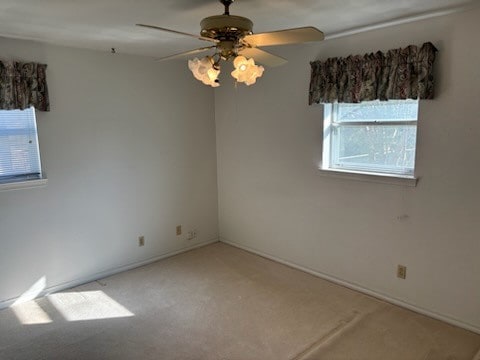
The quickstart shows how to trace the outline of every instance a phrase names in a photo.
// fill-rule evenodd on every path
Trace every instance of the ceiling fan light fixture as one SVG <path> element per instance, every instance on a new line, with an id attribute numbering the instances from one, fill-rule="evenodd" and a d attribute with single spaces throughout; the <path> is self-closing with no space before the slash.
<path id="1" fill-rule="evenodd" d="M 195 78 L 205 84 L 214 87 L 220 86 L 218 78 L 220 71 L 219 67 L 215 63 L 211 56 L 207 56 L 201 59 L 196 58 L 188 61 L 188 66 L 192 73 Z"/>
<path id="2" fill-rule="evenodd" d="M 231 73 L 232 77 L 236 79 L 236 81 L 244 83 L 249 86 L 255 83 L 257 79 L 263 75 L 264 70 L 263 66 L 256 65 L 253 58 L 248 59 L 241 55 L 234 58 L 233 64 L 235 68 Z"/>
<path id="3" fill-rule="evenodd" d="M 253 34 L 253 21 L 245 17 L 230 14 L 229 7 L 236 0 L 219 0 L 225 7 L 224 14 L 209 16 L 203 19 L 200 24 L 201 30 L 200 35 L 193 34 L 148 24 L 136 24 L 139 26 L 190 37 L 209 42 L 211 46 L 203 47 L 164 57 L 157 60 L 167 60 L 208 51 L 215 48 L 215 55 L 197 59 L 189 60 L 188 65 L 195 78 L 205 84 L 214 87 L 219 87 L 220 60 L 228 61 L 234 58 L 234 70 L 230 73 L 237 81 L 250 85 L 254 84 L 258 78 L 263 75 L 264 67 L 255 64 L 254 57 L 259 62 L 267 66 L 277 66 L 285 64 L 287 60 L 263 50 L 258 47 L 281 45 L 285 45 L 324 40 L 324 34 L 315 27 L 309 26 Z"/>

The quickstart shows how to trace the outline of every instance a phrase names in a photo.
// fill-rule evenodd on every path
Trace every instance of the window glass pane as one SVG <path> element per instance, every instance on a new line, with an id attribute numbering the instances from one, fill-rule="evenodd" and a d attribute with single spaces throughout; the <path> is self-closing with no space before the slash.
<path id="1" fill-rule="evenodd" d="M 35 116 L 34 107 L 22 111 L 20 110 L 0 110 L 0 179 L 26 175 L 39 176 L 41 172 Z"/>
<path id="2" fill-rule="evenodd" d="M 340 104 L 336 104 L 337 110 L 335 120 L 335 122 L 339 122 L 380 121 L 413 121 L 417 120 L 418 114 L 418 100 L 403 100 L 397 101 L 391 100 L 389 101 L 380 101 L 364 102 L 360 104 L 348 104 L 344 103 Z"/>
<path id="3" fill-rule="evenodd" d="M 332 147 L 331 167 L 346 168 L 369 171 L 410 174 L 413 173 L 415 158 L 416 134 L 416 125 L 376 125 L 372 126 L 360 125 L 346 125 L 333 128 Z"/>

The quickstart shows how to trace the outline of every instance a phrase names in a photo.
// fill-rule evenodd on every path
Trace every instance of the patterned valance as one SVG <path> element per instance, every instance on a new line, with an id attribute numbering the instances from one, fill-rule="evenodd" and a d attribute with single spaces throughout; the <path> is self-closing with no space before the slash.
<path id="1" fill-rule="evenodd" d="M 309 96 L 309 104 L 318 103 L 331 103 L 335 102 L 352 103 L 375 100 L 406 99 L 432 99 L 434 95 L 433 66 L 437 49 L 429 42 L 424 44 L 419 48 L 413 45 L 400 49 L 390 50 L 386 53 L 380 52 L 343 58 L 330 58 L 325 61 L 317 61 L 311 62 L 311 78 Z"/>
<path id="2" fill-rule="evenodd" d="M 0 109 L 5 110 L 10 110 L 17 109 L 22 110 L 32 106 L 41 111 L 49 111 L 50 107 L 49 104 L 48 89 L 46 79 L 46 69 L 47 65 L 34 63 L 25 63 L 10 61 L 0 61 Z"/>

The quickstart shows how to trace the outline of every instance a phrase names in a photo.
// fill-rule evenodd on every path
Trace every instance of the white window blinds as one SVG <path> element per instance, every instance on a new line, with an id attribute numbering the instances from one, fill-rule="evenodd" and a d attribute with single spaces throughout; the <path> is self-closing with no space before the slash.
<path id="1" fill-rule="evenodd" d="M 35 109 L 33 107 L 23 110 L 0 110 L 0 182 L 18 179 L 30 179 L 41 178 L 41 166 L 39 152 L 35 113 Z"/>

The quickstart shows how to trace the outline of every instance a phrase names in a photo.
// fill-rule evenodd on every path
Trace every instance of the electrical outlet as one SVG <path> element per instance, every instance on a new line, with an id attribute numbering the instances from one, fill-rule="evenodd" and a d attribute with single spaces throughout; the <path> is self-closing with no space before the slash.
<path id="1" fill-rule="evenodd" d="M 182 234 L 182 227 L 181 225 L 177 225 L 176 228 L 176 235 L 178 236 Z"/>
<path id="2" fill-rule="evenodd" d="M 407 267 L 403 265 L 398 265 L 397 270 L 397 277 L 401 279 L 406 279 L 406 275 Z"/>
<path id="3" fill-rule="evenodd" d="M 145 237 L 143 236 L 139 236 L 138 239 L 138 246 L 140 247 L 145 245 Z"/>
<path id="4" fill-rule="evenodd" d="M 190 231 L 187 234 L 187 240 L 192 240 L 196 238 L 197 236 L 197 230 L 195 229 Z"/>

